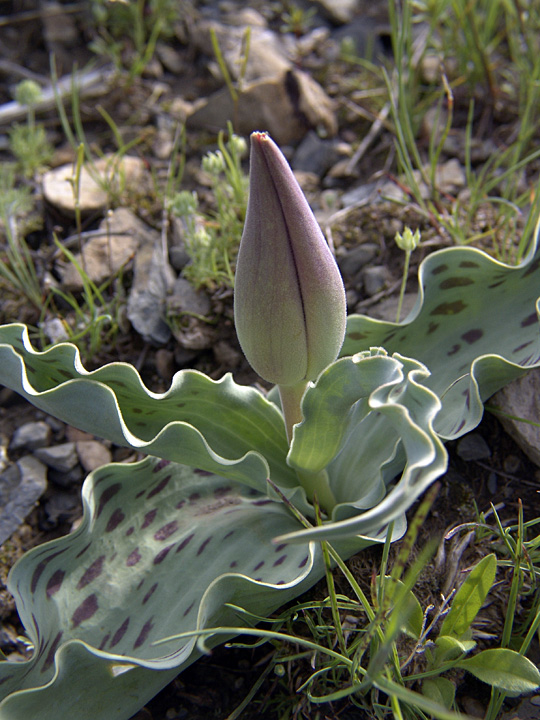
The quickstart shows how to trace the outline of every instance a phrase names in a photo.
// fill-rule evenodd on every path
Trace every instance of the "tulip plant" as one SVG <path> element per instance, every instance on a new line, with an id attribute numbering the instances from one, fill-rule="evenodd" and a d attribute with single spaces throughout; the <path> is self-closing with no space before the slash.
<path id="1" fill-rule="evenodd" d="M 33 652 L 25 662 L 0 661 L 0 720 L 126 720 L 203 651 L 196 636 L 210 628 L 245 626 L 302 593 L 326 572 L 320 541 L 327 539 L 344 559 L 371 544 L 403 534 L 407 509 L 447 467 L 443 439 L 456 438 L 476 426 L 482 417 L 483 401 L 501 386 L 540 363 L 539 315 L 540 255 L 535 245 L 521 264 L 511 268 L 472 248 L 454 248 L 433 253 L 421 264 L 419 300 L 409 317 L 398 325 L 345 314 L 345 292 L 335 262 L 283 155 L 266 134 L 252 135 L 249 206 L 238 260 L 235 293 L 235 318 L 240 343 L 254 370 L 277 387 L 268 394 L 236 384 L 229 373 L 217 383 L 196 370 L 178 371 L 168 391 L 160 395 L 146 389 L 134 367 L 118 362 L 87 372 L 74 345 L 60 344 L 41 353 L 32 347 L 25 327 L 17 324 L 0 327 L 0 380 L 38 407 L 72 425 L 143 453 L 146 459 L 132 464 L 110 464 L 90 474 L 83 487 L 84 518 L 75 532 L 31 550 L 15 565 L 8 580 Z M 206 635 L 207 648 L 225 640 L 222 634 Z"/>

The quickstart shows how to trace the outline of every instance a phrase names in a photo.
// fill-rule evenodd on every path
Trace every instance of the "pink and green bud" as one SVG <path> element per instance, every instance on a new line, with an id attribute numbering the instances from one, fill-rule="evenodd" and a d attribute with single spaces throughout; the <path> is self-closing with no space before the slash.
<path id="1" fill-rule="evenodd" d="M 346 303 L 344 287 L 338 267 L 306 199 L 285 158 L 277 146 L 266 133 L 256 132 L 251 135 L 250 186 L 247 213 L 237 263 L 235 285 L 235 321 L 237 334 L 244 354 L 255 371 L 267 381 L 282 386 L 295 386 L 315 379 L 337 357 L 344 338 L 346 321 Z"/>

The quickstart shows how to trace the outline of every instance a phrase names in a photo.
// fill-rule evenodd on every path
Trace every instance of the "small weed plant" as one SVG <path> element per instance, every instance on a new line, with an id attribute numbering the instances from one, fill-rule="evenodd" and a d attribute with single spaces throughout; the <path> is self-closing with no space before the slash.
<path id="1" fill-rule="evenodd" d="M 386 85 L 400 184 L 406 192 L 405 203 L 413 206 L 453 243 L 459 245 L 474 243 L 486 248 L 502 261 L 518 261 L 523 257 L 532 238 L 540 204 L 536 175 L 539 156 L 534 110 L 540 98 L 540 56 L 538 49 L 539 10 L 536 4 L 488 0 L 472 4 L 466 0 L 417 2 L 400 2 L 389 0 L 393 56 L 397 61 L 384 67 L 352 56 L 348 45 L 343 54 L 345 60 L 360 67 L 359 73 L 371 75 L 370 85 Z M 466 178 L 466 189 L 455 197 L 439 189 L 437 181 L 438 164 L 448 152 L 462 156 Z M 513 131 L 493 138 L 486 133 L 487 118 L 508 113 L 511 107 Z M 462 148 L 456 147 L 455 120 L 467 126 Z M 422 137 L 424 119 L 429 110 L 435 112 L 428 138 Z M 486 160 L 479 165 L 477 159 L 484 141 Z M 486 140 L 477 141 L 483 127 Z M 437 70 L 425 72 L 429 62 Z"/>
<path id="2" fill-rule="evenodd" d="M 493 507 L 490 512 L 495 521 L 489 524 L 483 515 L 475 522 L 457 527 L 447 533 L 445 540 L 457 533 L 474 531 L 480 548 L 488 541 L 498 552 L 486 554 L 469 569 L 462 584 L 447 597 L 441 596 L 438 605 L 422 606 L 415 591 L 415 584 L 428 572 L 433 545 L 428 545 L 406 569 L 419 527 L 423 522 L 436 492 L 430 492 L 420 505 L 393 561 L 389 565 L 389 544 L 385 545 L 378 575 L 372 577 L 370 594 L 364 592 L 351 571 L 330 546 L 326 547 L 326 573 L 328 597 L 321 601 L 300 603 L 268 622 L 271 628 L 260 636 L 270 639 L 276 648 L 270 664 L 275 676 L 282 678 L 268 703 L 279 707 L 279 717 L 312 717 L 318 705 L 347 700 L 373 718 L 385 717 L 451 720 L 465 717 L 456 705 L 456 671 L 465 671 L 492 687 L 485 720 L 497 720 L 505 697 L 535 690 L 537 669 L 525 656 L 540 624 L 540 609 L 536 590 L 540 571 L 535 552 L 540 540 L 533 532 L 540 519 L 525 523 L 521 512 L 517 524 L 504 527 Z M 479 650 L 476 627 L 482 628 L 482 609 L 497 581 L 497 568 L 510 572 L 503 636 L 482 641 L 484 648 Z M 294 690 L 287 683 L 287 666 L 296 662 L 305 657 L 305 678 Z M 526 595 L 533 597 L 524 623 L 518 623 L 518 598 Z M 335 593 L 336 573 L 349 585 L 351 595 Z M 245 702 L 253 702 L 258 683 Z"/>
<path id="3" fill-rule="evenodd" d="M 27 124 L 14 124 L 9 133 L 9 143 L 11 151 L 15 157 L 22 173 L 27 177 L 31 177 L 40 169 L 48 163 L 52 156 L 53 150 L 47 138 L 44 126 L 36 122 L 35 113 L 35 107 L 41 96 L 41 90 L 38 84 L 32 80 L 24 80 L 17 85 L 15 92 L 15 98 L 19 104 L 26 106 L 27 110 Z"/>
<path id="4" fill-rule="evenodd" d="M 202 214 L 197 194 L 185 190 L 173 194 L 168 205 L 170 213 L 184 220 L 185 234 L 185 245 L 191 261 L 182 272 L 195 287 L 206 287 L 212 290 L 218 286 L 234 286 L 234 265 L 238 251 L 247 204 L 247 177 L 241 165 L 247 150 L 244 139 L 234 134 L 229 124 L 229 139 L 225 141 L 223 132 L 218 136 L 218 149 L 205 155 L 202 161 L 202 169 L 205 173 L 212 191 L 215 207 Z"/>

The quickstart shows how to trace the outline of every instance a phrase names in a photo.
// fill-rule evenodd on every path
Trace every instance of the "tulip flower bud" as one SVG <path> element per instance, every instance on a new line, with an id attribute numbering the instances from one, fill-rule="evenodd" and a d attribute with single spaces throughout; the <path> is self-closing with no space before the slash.
<path id="1" fill-rule="evenodd" d="M 323 369 L 336 359 L 344 339 L 346 320 L 346 304 L 344 287 L 338 267 L 304 195 L 281 151 L 266 133 L 256 132 L 251 135 L 250 186 L 246 219 L 237 262 L 235 285 L 235 323 L 240 345 L 251 366 L 263 379 L 281 386 L 297 386 L 301 383 L 316 379 Z"/>

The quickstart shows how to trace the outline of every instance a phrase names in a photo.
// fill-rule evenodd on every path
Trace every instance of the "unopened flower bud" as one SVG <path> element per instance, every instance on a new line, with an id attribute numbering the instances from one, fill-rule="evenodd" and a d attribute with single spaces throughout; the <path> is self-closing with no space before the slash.
<path id="1" fill-rule="evenodd" d="M 337 357 L 344 338 L 346 321 L 346 303 L 344 287 L 337 265 L 305 197 L 281 151 L 266 133 L 256 132 L 251 135 L 251 160 L 249 198 L 246 219 L 237 262 L 235 286 L 235 321 L 237 334 L 244 354 L 255 371 L 265 380 L 283 386 L 291 386 L 314 379 Z"/>
<path id="2" fill-rule="evenodd" d="M 410 227 L 406 226 L 402 235 L 398 231 L 395 236 L 395 241 L 399 248 L 407 252 L 411 252 L 416 249 L 420 241 L 421 237 L 419 229 L 416 229 L 414 233 L 412 231 Z"/>

